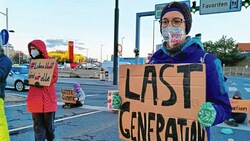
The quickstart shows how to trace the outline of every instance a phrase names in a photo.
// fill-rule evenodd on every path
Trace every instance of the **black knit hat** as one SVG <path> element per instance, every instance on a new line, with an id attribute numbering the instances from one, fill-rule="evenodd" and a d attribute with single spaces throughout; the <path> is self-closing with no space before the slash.
<path id="1" fill-rule="evenodd" d="M 167 12 L 174 11 L 179 11 L 184 16 L 186 29 L 185 30 L 185 31 L 187 35 L 190 31 L 192 24 L 192 17 L 191 13 L 188 8 L 188 6 L 184 3 L 176 2 L 172 2 L 170 3 L 169 3 L 164 7 L 162 11 L 160 20 L 162 20 L 162 18 Z"/>

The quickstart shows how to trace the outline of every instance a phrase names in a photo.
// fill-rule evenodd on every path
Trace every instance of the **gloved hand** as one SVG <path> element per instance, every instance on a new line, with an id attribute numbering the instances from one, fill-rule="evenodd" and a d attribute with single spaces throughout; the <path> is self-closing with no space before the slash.
<path id="1" fill-rule="evenodd" d="M 122 103 L 121 98 L 119 95 L 119 92 L 114 92 L 113 96 L 112 97 L 112 105 L 114 109 L 120 109 L 121 105 L 121 101 Z"/>
<path id="2" fill-rule="evenodd" d="M 35 82 L 34 86 L 40 88 L 44 87 L 42 86 L 41 86 L 39 82 Z"/>
<path id="3" fill-rule="evenodd" d="M 208 127 L 212 126 L 213 122 L 214 123 L 216 116 L 216 111 L 211 102 L 207 102 L 205 103 L 204 103 L 200 109 L 200 111 L 198 113 L 198 117 L 199 123 L 202 124 L 200 125 L 204 127 Z"/>
<path id="4" fill-rule="evenodd" d="M 24 85 L 29 85 L 29 80 L 25 79 L 24 81 Z"/>

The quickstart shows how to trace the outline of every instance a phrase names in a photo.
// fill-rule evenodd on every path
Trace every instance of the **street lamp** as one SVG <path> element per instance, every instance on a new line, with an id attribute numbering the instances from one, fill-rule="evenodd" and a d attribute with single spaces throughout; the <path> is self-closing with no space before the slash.
<path id="1" fill-rule="evenodd" d="M 8 8 L 6 8 L 6 13 L 0 12 L 2 15 L 6 16 L 6 29 L 8 32 Z M 7 50 L 6 48 L 7 54 L 8 58 L 9 57 L 9 53 L 8 44 L 8 42 L 6 46 Z"/>
<path id="2" fill-rule="evenodd" d="M 101 44 L 101 51 L 100 58 L 100 62 L 102 62 L 102 50 L 103 44 Z"/>
<path id="3" fill-rule="evenodd" d="M 154 53 L 155 43 L 154 44 L 155 40 L 155 21 L 159 21 L 156 19 L 154 20 L 153 21 L 153 44 L 152 55 Z"/>
<path id="4" fill-rule="evenodd" d="M 8 30 L 8 8 L 6 8 L 6 13 L 4 13 L 0 11 L 1 14 L 5 16 L 6 16 L 6 30 L 9 32 L 13 33 L 16 31 L 12 30 Z M 9 58 L 9 49 L 8 45 L 9 45 L 7 42 L 6 47 L 6 53 Z"/>
<path id="5" fill-rule="evenodd" d="M 6 16 L 6 30 L 8 30 L 8 8 L 6 8 L 6 13 L 0 12 L 2 14 L 5 16 Z"/>
<path id="6" fill-rule="evenodd" d="M 122 40 L 121 43 L 123 49 L 123 39 L 126 37 L 122 37 L 121 40 Z"/>
<path id="7" fill-rule="evenodd" d="M 119 50 L 118 48 L 119 56 L 122 57 L 123 44 L 123 39 L 126 37 L 122 37 L 121 40 L 121 48 Z M 119 46 L 118 45 L 118 47 L 119 47 Z"/>
<path id="8" fill-rule="evenodd" d="M 18 52 L 18 56 L 19 56 L 19 65 L 21 61 L 21 51 Z M 23 55 L 22 56 L 23 56 Z M 23 57 L 22 57 L 23 58 Z"/>
<path id="9" fill-rule="evenodd" d="M 83 47 L 79 48 L 82 50 L 86 50 L 86 63 L 88 60 L 88 48 Z"/>

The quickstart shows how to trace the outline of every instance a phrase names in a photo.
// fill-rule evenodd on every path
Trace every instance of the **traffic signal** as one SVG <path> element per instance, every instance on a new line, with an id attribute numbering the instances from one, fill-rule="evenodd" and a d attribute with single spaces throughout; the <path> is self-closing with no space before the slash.
<path id="1" fill-rule="evenodd" d="M 243 7 L 248 8 L 250 4 L 249 0 L 244 0 L 246 1 L 242 2 L 242 6 L 245 6 Z"/>
<path id="2" fill-rule="evenodd" d="M 199 10 L 199 7 L 196 7 L 196 1 L 193 1 L 192 3 L 191 12 L 194 13 Z"/>

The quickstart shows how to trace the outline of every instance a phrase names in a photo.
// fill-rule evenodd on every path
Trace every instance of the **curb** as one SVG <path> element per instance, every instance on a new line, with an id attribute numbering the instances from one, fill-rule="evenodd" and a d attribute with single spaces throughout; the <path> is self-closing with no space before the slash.
<path id="1" fill-rule="evenodd" d="M 82 85 L 97 86 L 110 86 L 108 87 L 114 86 L 118 86 L 116 85 L 108 84 L 104 84 L 90 83 L 79 83 Z M 57 83 L 66 84 L 73 84 L 76 82 L 67 82 L 57 81 Z"/>

